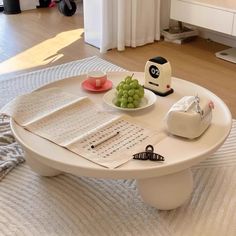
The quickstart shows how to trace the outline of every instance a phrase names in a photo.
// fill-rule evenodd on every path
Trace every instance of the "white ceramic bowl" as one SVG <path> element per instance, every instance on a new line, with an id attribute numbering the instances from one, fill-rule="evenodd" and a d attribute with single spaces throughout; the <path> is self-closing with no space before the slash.
<path id="1" fill-rule="evenodd" d="M 144 97 L 142 99 L 139 107 L 137 108 L 125 108 L 119 107 L 115 105 L 116 99 L 116 89 L 113 89 L 104 94 L 103 99 L 104 102 L 108 105 L 116 109 L 127 111 L 135 111 L 143 109 L 148 107 L 152 105 L 156 102 L 156 97 L 157 97 L 152 91 L 145 89 Z"/>

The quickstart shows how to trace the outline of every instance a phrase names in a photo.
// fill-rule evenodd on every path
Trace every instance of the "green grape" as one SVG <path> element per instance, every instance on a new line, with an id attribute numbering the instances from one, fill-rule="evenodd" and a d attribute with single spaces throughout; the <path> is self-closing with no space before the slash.
<path id="1" fill-rule="evenodd" d="M 128 98 L 128 93 L 124 93 L 126 91 L 127 92 L 127 90 L 124 90 L 123 93 L 123 96 L 121 97 Z"/>
<path id="2" fill-rule="evenodd" d="M 140 98 L 144 97 L 144 88 L 142 87 L 143 88 L 139 88 L 139 96 Z"/>
<path id="3" fill-rule="evenodd" d="M 117 95 L 118 97 L 119 98 L 123 96 L 123 90 L 119 90 Z"/>
<path id="4" fill-rule="evenodd" d="M 128 90 L 123 90 L 123 95 L 127 94 L 128 96 Z"/>
<path id="5" fill-rule="evenodd" d="M 128 92 L 129 97 L 130 96 L 133 96 L 135 94 L 135 90 L 134 89 L 130 89 Z"/>
<path id="6" fill-rule="evenodd" d="M 143 92 L 140 92 L 139 94 L 139 98 L 143 98 L 144 96 Z"/>
<path id="7" fill-rule="evenodd" d="M 115 103 L 116 106 L 120 107 L 121 106 L 121 102 L 117 100 Z"/>
<path id="8" fill-rule="evenodd" d="M 125 79 L 125 81 L 127 84 L 131 84 L 130 83 L 132 80 L 133 79 L 129 76 L 128 75 Z"/>
<path id="9" fill-rule="evenodd" d="M 124 97 L 121 98 L 121 103 L 127 103 L 128 101 L 128 99 Z"/>
<path id="10" fill-rule="evenodd" d="M 132 103 L 128 103 L 127 106 L 127 108 L 135 108 L 134 104 Z"/>
<path id="11" fill-rule="evenodd" d="M 131 97 L 129 96 L 127 100 L 130 104 L 131 103 L 133 102 L 133 97 Z"/>
<path id="12" fill-rule="evenodd" d="M 119 86 L 119 89 L 123 89 L 123 87 L 125 83 L 124 82 L 120 82 L 118 86 Z"/>
<path id="13" fill-rule="evenodd" d="M 134 100 L 133 103 L 135 108 L 139 107 L 140 101 L 136 100 Z"/>
<path id="14" fill-rule="evenodd" d="M 127 84 L 124 84 L 123 87 L 124 90 L 129 90 L 130 88 L 131 87 Z"/>
<path id="15" fill-rule="evenodd" d="M 136 89 L 138 86 L 138 84 L 134 82 L 131 82 L 130 85 L 131 89 Z"/>
<path id="16" fill-rule="evenodd" d="M 133 97 L 133 99 L 139 101 L 139 95 L 138 94 L 134 94 Z"/>
<path id="17" fill-rule="evenodd" d="M 143 86 L 139 84 L 138 87 L 139 90 L 144 90 Z"/>
<path id="18" fill-rule="evenodd" d="M 122 103 L 121 102 L 120 107 L 125 108 L 127 108 L 127 103 Z"/>

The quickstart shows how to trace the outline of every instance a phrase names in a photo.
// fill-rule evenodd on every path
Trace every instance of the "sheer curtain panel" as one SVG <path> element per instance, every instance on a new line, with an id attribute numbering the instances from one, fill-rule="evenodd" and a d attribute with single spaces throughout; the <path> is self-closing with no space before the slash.
<path id="1" fill-rule="evenodd" d="M 105 53 L 108 49 L 115 48 L 121 51 L 125 50 L 125 46 L 135 47 L 147 44 L 160 39 L 160 0 L 84 0 L 85 41 L 100 48 L 100 52 Z M 95 21 L 96 26 L 91 33 L 91 26 L 87 25 L 88 21 Z M 96 46 L 93 42 L 92 37 L 96 39 Z M 96 15 L 96 19 L 92 20 L 91 18 Z M 94 1 L 94 10 L 92 5 Z"/>

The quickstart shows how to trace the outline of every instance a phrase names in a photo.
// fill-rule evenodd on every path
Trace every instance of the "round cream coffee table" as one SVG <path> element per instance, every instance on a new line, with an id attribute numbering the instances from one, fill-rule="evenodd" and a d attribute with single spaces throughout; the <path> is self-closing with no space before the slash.
<path id="1" fill-rule="evenodd" d="M 147 161 L 131 160 L 116 169 L 108 169 L 98 165 L 34 134 L 29 132 L 18 125 L 12 119 L 11 124 L 12 130 L 16 138 L 23 148 L 25 152 L 26 162 L 34 171 L 43 176 L 54 176 L 63 173 L 70 173 L 74 175 L 100 178 L 121 179 L 136 179 L 139 192 L 145 202 L 159 209 L 166 210 L 173 209 L 184 203 L 191 195 L 193 188 L 193 180 L 191 171 L 191 167 L 208 157 L 212 153 L 216 151 L 223 143 L 230 132 L 232 119 L 230 111 L 221 99 L 208 90 L 195 84 L 174 77 L 171 84 L 175 92 L 167 97 L 157 97 L 156 103 L 149 107 L 138 111 L 126 112 L 130 116 L 160 132 L 161 139 L 155 149 L 156 152 L 166 157 L 165 162 L 161 163 Z M 197 94 L 201 97 L 207 97 L 213 101 L 215 105 L 212 122 L 209 128 L 201 137 L 194 140 L 188 140 L 170 135 L 166 132 L 164 121 L 165 115 L 171 106 L 183 96 Z M 103 101 L 103 97 L 104 93 L 95 93 L 84 91 L 81 87 L 81 83 L 86 77 L 85 75 L 62 80 L 48 85 L 42 88 L 59 87 L 68 92 L 83 96 L 87 96 L 106 110 L 110 112 L 124 112 L 107 106 Z M 132 74 L 129 72 L 116 72 L 112 73 L 108 73 L 108 78 L 113 81 L 114 86 L 126 76 Z M 138 72 L 134 74 L 143 84 L 144 73 Z"/>

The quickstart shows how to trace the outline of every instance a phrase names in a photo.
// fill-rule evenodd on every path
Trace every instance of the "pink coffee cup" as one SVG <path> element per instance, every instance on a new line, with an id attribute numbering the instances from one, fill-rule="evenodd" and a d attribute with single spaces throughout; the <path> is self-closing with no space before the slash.
<path id="1" fill-rule="evenodd" d="M 87 77 L 88 82 L 93 86 L 93 87 L 98 88 L 102 87 L 106 82 L 107 81 L 107 77 L 106 73 L 105 73 L 101 71 L 90 71 L 92 72 L 88 72 Z"/>

